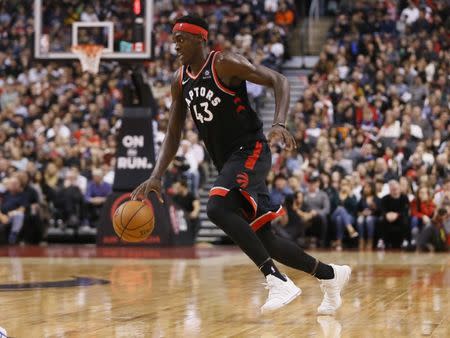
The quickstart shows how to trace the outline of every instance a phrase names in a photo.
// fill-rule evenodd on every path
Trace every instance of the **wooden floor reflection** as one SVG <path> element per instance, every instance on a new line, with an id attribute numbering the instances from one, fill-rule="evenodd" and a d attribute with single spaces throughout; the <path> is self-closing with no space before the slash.
<path id="1" fill-rule="evenodd" d="M 344 293 L 344 305 L 335 317 L 317 317 L 316 310 L 322 296 L 317 280 L 297 271 L 282 267 L 304 292 L 298 299 L 274 314 L 261 316 L 258 311 L 266 296 L 266 290 L 262 287 L 263 277 L 242 253 L 229 251 L 222 256 L 191 259 L 145 259 L 0 257 L 0 326 L 5 327 L 11 337 L 226 337 L 418 337 L 423 336 L 450 337 L 450 255 L 444 254 L 329 252 L 317 252 L 317 256 L 324 261 L 350 264 L 353 269 L 352 279 Z M 1 285 L 11 284 L 73 280 L 74 276 L 106 280 L 111 283 L 87 286 L 17 290 L 4 290 Z"/>

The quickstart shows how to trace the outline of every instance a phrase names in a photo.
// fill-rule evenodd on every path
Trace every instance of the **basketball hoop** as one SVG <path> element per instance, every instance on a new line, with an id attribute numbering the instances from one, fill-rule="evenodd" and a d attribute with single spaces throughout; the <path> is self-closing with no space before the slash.
<path id="1" fill-rule="evenodd" d="M 87 44 L 83 45 L 76 45 L 71 48 L 72 52 L 77 56 L 81 63 L 82 70 L 89 72 L 93 74 L 97 74 L 99 70 L 99 66 L 100 60 L 104 47 L 104 46 L 100 45 Z"/>

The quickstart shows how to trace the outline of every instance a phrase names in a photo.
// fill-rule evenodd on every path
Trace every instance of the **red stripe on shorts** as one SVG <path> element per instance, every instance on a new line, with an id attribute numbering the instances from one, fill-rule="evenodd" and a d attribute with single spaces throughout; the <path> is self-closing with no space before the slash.
<path id="1" fill-rule="evenodd" d="M 250 169 L 248 170 L 253 170 L 256 163 L 261 153 L 262 149 L 262 142 L 258 141 L 257 141 L 253 152 L 247 159 L 245 163 L 245 168 Z"/>
<path id="2" fill-rule="evenodd" d="M 224 197 L 229 193 L 229 189 L 221 187 L 214 187 L 210 190 L 209 194 L 210 198 L 212 196 L 219 196 Z"/>
<path id="3" fill-rule="evenodd" d="M 280 207 L 276 212 L 270 211 L 264 214 L 256 219 L 252 222 L 251 221 L 250 225 L 255 233 L 258 230 L 264 225 L 269 222 L 279 217 L 284 215 L 286 212 L 280 205 Z"/>
<path id="4" fill-rule="evenodd" d="M 256 215 L 257 209 L 257 204 L 255 200 L 251 196 L 248 192 L 242 189 L 239 190 L 241 194 L 248 202 L 251 205 L 252 209 L 252 215 L 250 218 L 250 219 L 254 219 Z"/>

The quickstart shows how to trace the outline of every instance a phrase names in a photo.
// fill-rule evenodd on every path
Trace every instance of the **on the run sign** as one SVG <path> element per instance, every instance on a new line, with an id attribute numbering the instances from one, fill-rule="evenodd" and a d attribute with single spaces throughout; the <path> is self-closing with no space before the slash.
<path id="1" fill-rule="evenodd" d="M 144 135 L 125 135 L 122 139 L 122 146 L 126 148 L 126 156 L 117 156 L 117 169 L 153 169 L 153 163 L 145 156 L 140 158 L 138 148 L 144 148 L 145 144 Z"/>
<path id="2" fill-rule="evenodd" d="M 150 108 L 130 108 L 125 109 L 121 127 L 118 138 L 118 147 L 116 157 L 115 179 L 113 186 L 113 191 L 131 191 L 150 176 L 152 170 L 155 162 L 151 115 Z"/>

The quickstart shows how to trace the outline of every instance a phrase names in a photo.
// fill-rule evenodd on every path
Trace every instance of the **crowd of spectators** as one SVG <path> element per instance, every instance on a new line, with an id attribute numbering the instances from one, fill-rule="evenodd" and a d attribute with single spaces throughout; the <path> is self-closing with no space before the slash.
<path id="1" fill-rule="evenodd" d="M 298 151 L 287 151 L 275 144 L 272 148 L 274 167 L 268 178 L 273 201 L 286 204 L 287 215 L 276 228 L 278 233 L 305 246 L 332 246 L 339 250 L 355 244 L 362 249 L 397 247 L 435 250 L 444 249 L 450 230 L 450 216 L 449 73 L 450 63 L 449 40 L 450 18 L 447 1 L 386 1 L 356 2 L 353 8 L 339 11 L 312 74 L 308 78 L 308 87 L 292 109 L 288 125 L 298 143 Z M 92 231 L 98 222 L 99 211 L 113 184 L 117 134 L 123 114 L 126 78 L 120 64 L 102 63 L 99 75 L 83 74 L 78 63 L 38 62 L 32 58 L 33 33 L 32 1 L 12 0 L 0 3 L 0 235 L 12 244 L 18 241 L 36 242 L 45 237 L 46 224 Z M 196 13 L 206 18 L 210 25 L 210 47 L 217 50 L 231 50 L 242 54 L 253 62 L 279 70 L 284 59 L 289 56 L 288 39 L 296 21 L 294 1 L 166 1 L 154 2 L 155 61 L 144 63 L 156 102 L 153 127 L 157 153 L 167 129 L 171 75 L 178 67 L 170 35 L 174 19 L 182 14 Z M 200 143 L 192 120 L 187 120 L 179 153 L 166 174 L 165 186 L 198 229 L 198 189 L 208 170 L 208 158 Z M 64 0 L 59 6 L 72 15 L 66 22 L 54 13 L 49 24 L 63 27 L 74 20 L 95 20 L 107 15 L 108 7 L 98 1 L 80 1 Z M 259 106 L 264 95 L 263 88 L 249 84 L 248 91 L 255 106 Z M 62 35 L 57 47 L 63 49 L 65 41 Z M 111 6 L 120 20 L 123 12 Z"/>
<path id="2" fill-rule="evenodd" d="M 126 96 L 125 87 L 129 82 L 122 64 L 102 61 L 99 74 L 94 76 L 82 72 L 79 62 L 41 62 L 33 58 L 33 1 L 0 1 L 0 239 L 15 243 L 23 239 L 28 242 L 37 242 L 45 238 L 46 225 L 92 232 L 98 223 L 99 211 L 113 185 L 117 133 L 120 128 Z M 169 83 L 173 72 L 179 67 L 171 39 L 172 22 L 179 16 L 188 13 L 196 13 L 206 18 L 210 25 L 210 47 L 219 50 L 232 50 L 243 54 L 255 62 L 277 69 L 288 54 L 287 40 L 296 18 L 293 1 L 167 1 L 154 1 L 154 23 L 153 28 L 154 60 L 143 64 L 156 101 L 154 116 L 154 135 L 157 152 L 166 131 L 170 101 Z M 44 1 L 43 25 L 48 36 L 49 51 L 66 51 L 70 46 L 70 24 L 75 21 L 112 20 L 126 26 L 130 19 L 129 1 L 86 1 L 63 0 L 56 2 Z M 166 187 L 185 210 L 194 224 L 198 224 L 198 207 L 196 197 L 199 186 L 207 170 L 205 153 L 199 141 L 192 121 L 187 121 L 182 143 L 176 159 L 167 173 Z M 257 106 L 263 94 L 262 88 L 249 85 L 249 90 Z M 191 194 L 184 190 L 186 184 Z M 116 35 L 122 31 L 116 27 Z M 192 207 L 188 206 L 188 201 L 192 200 Z M 187 183 L 179 186 L 180 181 Z"/>
<path id="3" fill-rule="evenodd" d="M 436 250 L 444 248 L 450 233 L 450 158 L 449 87 L 450 54 L 449 49 L 450 9 L 448 1 L 409 1 L 403 6 L 391 0 L 373 2 L 356 2 L 353 9 L 340 12 L 330 30 L 317 64 L 308 78 L 308 87 L 291 111 L 289 128 L 295 136 L 299 147 L 297 152 L 288 152 L 277 146 L 273 148 L 275 167 L 268 180 L 272 185 L 272 195 L 280 200 L 280 185 L 283 189 L 288 216 L 277 230 L 280 234 L 305 245 L 305 237 L 320 238 L 319 245 L 331 245 L 340 251 L 344 245 L 358 245 L 362 249 L 401 247 L 405 249 Z M 319 224 L 312 222 L 319 214 L 322 218 Z"/>

